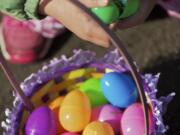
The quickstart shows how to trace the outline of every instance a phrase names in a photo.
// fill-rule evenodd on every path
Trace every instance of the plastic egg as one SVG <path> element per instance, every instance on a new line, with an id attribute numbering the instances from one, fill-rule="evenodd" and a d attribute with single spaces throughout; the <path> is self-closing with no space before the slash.
<path id="1" fill-rule="evenodd" d="M 78 135 L 80 134 L 69 132 L 67 132 L 62 134 L 60 135 Z"/>
<path id="2" fill-rule="evenodd" d="M 132 105 L 127 108 L 124 113 L 121 120 L 121 127 L 123 135 L 144 135 L 145 133 L 145 124 L 144 115 L 143 111 L 142 106 L 140 103 L 136 103 Z M 152 119 L 153 120 L 152 112 L 149 111 L 149 124 L 150 122 L 149 134 L 151 134 L 153 129 Z"/>
<path id="3" fill-rule="evenodd" d="M 123 3 L 124 7 L 123 5 L 123 11 L 120 16 L 119 18 L 121 19 L 126 18 L 135 14 L 138 10 L 140 6 L 140 0 L 124 0 L 126 1 L 122 0 L 118 0 L 122 3 Z"/>
<path id="4" fill-rule="evenodd" d="M 59 113 L 60 122 L 63 127 L 68 131 L 73 132 L 78 132 L 83 130 L 85 126 L 89 123 L 91 115 L 91 108 L 89 100 L 87 96 L 82 92 L 78 90 L 75 90 L 66 95 L 61 106 Z"/>
<path id="5" fill-rule="evenodd" d="M 87 125 L 87 126 L 84 130 L 82 135 L 115 135 L 113 130 L 111 126 L 107 123 L 103 122 L 95 121 L 91 123 Z"/>
<path id="6" fill-rule="evenodd" d="M 50 102 L 48 106 L 49 106 L 49 108 L 53 110 L 59 108 L 60 108 L 61 105 L 64 98 L 65 97 L 61 96 L 54 99 L 54 100 Z"/>
<path id="7" fill-rule="evenodd" d="M 90 78 L 92 79 L 89 79 L 82 84 L 80 90 L 85 93 L 88 97 L 91 103 L 92 108 L 93 107 L 105 104 L 107 103 L 107 101 L 104 95 L 103 94 L 100 83 L 100 79 L 94 78 Z"/>
<path id="8" fill-rule="evenodd" d="M 57 130 L 57 134 L 59 134 L 65 132 L 65 128 L 64 130 L 63 128 L 60 124 L 59 119 L 58 121 L 59 113 L 59 109 L 61 106 L 62 102 L 64 98 L 65 97 L 59 97 L 55 99 L 51 102 L 50 103 L 48 106 L 49 106 L 49 107 L 53 112 L 56 120 Z"/>
<path id="9" fill-rule="evenodd" d="M 104 7 L 92 8 L 91 11 L 101 19 L 104 23 L 109 24 L 114 22 L 118 20 L 120 15 L 120 12 L 122 12 L 122 7 L 121 9 L 120 5 L 118 5 L 112 0 L 111 0 L 109 4 L 110 5 L 108 5 Z"/>
<path id="10" fill-rule="evenodd" d="M 94 108 L 92 112 L 92 116 L 91 121 L 96 121 L 98 120 L 102 122 L 106 122 L 106 123 L 110 124 L 116 134 L 118 134 L 120 131 L 120 123 L 123 112 L 117 108 L 111 105 L 105 105 L 98 107 Z"/>
<path id="11" fill-rule="evenodd" d="M 101 87 L 103 91 L 104 95 L 111 104 L 118 107 L 125 108 L 132 104 L 136 102 L 138 95 L 135 83 L 134 82 L 130 76 L 126 74 L 122 73 L 114 72 L 110 72 L 112 73 L 106 73 L 101 79 Z"/>
<path id="12" fill-rule="evenodd" d="M 28 135 L 56 135 L 56 123 L 55 118 L 53 113 L 48 107 L 44 106 L 40 107 L 34 110 L 30 115 L 27 121 L 25 129 L 25 134 Z"/>

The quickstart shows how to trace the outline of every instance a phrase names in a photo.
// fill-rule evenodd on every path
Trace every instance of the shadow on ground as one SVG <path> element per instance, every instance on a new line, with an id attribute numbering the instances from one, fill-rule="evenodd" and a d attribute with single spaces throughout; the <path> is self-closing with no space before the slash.
<path id="1" fill-rule="evenodd" d="M 167 13 L 161 6 L 157 5 L 155 7 L 148 18 L 147 21 L 151 21 L 156 20 L 163 19 L 168 17 Z"/>
<path id="2" fill-rule="evenodd" d="M 152 65 L 144 69 L 144 72 L 154 73 L 155 74 L 161 72 L 160 81 L 159 79 L 158 87 L 159 93 L 158 91 L 158 96 L 163 96 L 168 94 L 172 92 L 172 91 L 176 92 L 176 95 L 172 102 L 169 104 L 167 112 L 164 117 L 165 121 L 165 123 L 169 125 L 170 126 L 170 130 L 168 131 L 167 135 L 180 135 L 180 94 L 180 54 L 177 55 L 179 56 L 171 57 L 166 57 L 164 58 L 160 57 L 155 60 Z"/>
<path id="3" fill-rule="evenodd" d="M 58 52 L 64 45 L 72 35 L 73 34 L 69 31 L 67 30 L 66 29 L 64 33 L 57 36 L 54 40 L 48 53 L 44 59 L 50 58 L 53 57 L 53 54 Z M 57 44 L 61 43 L 60 44 L 60 45 Z"/>

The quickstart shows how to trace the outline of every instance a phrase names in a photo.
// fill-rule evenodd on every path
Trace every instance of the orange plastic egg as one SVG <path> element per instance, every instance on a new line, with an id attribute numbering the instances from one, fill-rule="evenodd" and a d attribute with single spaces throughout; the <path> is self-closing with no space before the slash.
<path id="1" fill-rule="evenodd" d="M 83 134 L 84 135 L 115 135 L 113 130 L 111 126 L 107 123 L 98 121 L 95 121 L 91 123 L 87 125 L 88 126 L 84 129 Z"/>
<path id="2" fill-rule="evenodd" d="M 65 131 L 61 125 L 60 124 L 59 119 L 58 121 L 59 109 L 60 107 L 64 98 L 65 97 L 59 97 L 55 99 L 51 102 L 50 103 L 48 106 L 49 106 L 49 107 L 53 112 L 55 116 L 57 127 L 57 134 L 61 134 L 61 133 L 65 132 Z"/>
<path id="3" fill-rule="evenodd" d="M 56 98 L 51 102 L 50 102 L 48 106 L 49 106 L 49 108 L 53 110 L 60 107 L 64 98 L 65 97 L 61 96 Z"/>
<path id="4" fill-rule="evenodd" d="M 64 99 L 61 107 L 59 113 L 59 117 L 61 125 L 67 130 L 71 132 L 77 132 L 82 131 L 89 122 L 90 121 L 91 113 L 91 109 L 90 102 L 87 96 L 83 93 L 78 90 L 74 90 L 68 94 L 67 95 Z"/>

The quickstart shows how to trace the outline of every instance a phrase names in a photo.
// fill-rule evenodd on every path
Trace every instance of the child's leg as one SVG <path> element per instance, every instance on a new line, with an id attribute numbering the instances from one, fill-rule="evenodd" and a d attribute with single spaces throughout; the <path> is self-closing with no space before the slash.
<path id="1" fill-rule="evenodd" d="M 163 8 L 167 10 L 168 14 L 173 17 L 180 19 L 180 0 L 159 0 L 158 2 Z"/>
<path id="2" fill-rule="evenodd" d="M 38 59 L 43 56 L 49 47 L 50 42 L 48 42 L 47 38 L 42 37 L 45 36 L 51 38 L 55 37 L 57 33 L 57 29 L 54 27 L 49 28 L 51 27 L 46 28 L 44 24 L 49 24 L 46 26 L 50 26 L 50 22 L 48 23 L 48 20 L 38 21 L 29 21 L 23 22 L 19 21 L 7 16 L 6 15 L 3 19 L 2 23 L 1 32 L 1 46 L 3 54 L 7 60 L 14 63 L 18 63 L 20 64 L 32 62 Z M 57 25 L 56 27 L 60 25 L 55 24 Z"/>

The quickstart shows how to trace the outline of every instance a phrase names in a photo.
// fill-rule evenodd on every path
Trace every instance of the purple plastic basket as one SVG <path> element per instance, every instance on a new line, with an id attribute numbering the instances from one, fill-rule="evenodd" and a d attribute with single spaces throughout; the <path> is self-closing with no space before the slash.
<path id="1" fill-rule="evenodd" d="M 60 58 L 55 58 L 51 60 L 49 64 L 45 65 L 36 73 L 32 74 L 28 77 L 21 83 L 21 87 L 27 96 L 30 96 L 37 92 L 37 91 L 51 80 L 55 80 L 56 83 L 61 83 L 63 80 L 62 76 L 65 74 L 78 69 L 83 69 L 94 68 L 96 69 L 91 71 L 94 73 L 103 73 L 106 69 L 110 69 L 117 72 L 125 72 L 129 70 L 123 59 L 119 54 L 117 50 L 108 53 L 101 58 L 97 59 L 94 52 L 89 51 L 75 50 L 73 56 L 69 58 L 63 56 Z M 165 112 L 167 104 L 174 97 L 174 92 L 166 97 L 160 97 L 158 100 L 156 96 L 157 90 L 156 86 L 159 78 L 159 74 L 155 75 L 149 74 L 140 75 L 143 79 L 143 84 L 146 95 L 149 97 L 151 104 L 153 108 L 153 115 L 154 131 L 153 135 L 164 135 L 168 127 L 164 125 L 162 116 Z M 16 94 L 13 94 L 15 98 L 13 104 L 13 108 L 7 108 L 5 111 L 6 116 L 6 120 L 2 122 L 1 126 L 4 128 L 4 135 L 17 135 L 19 128 L 19 124 L 22 119 L 22 113 L 24 108 L 23 104 Z M 82 77 L 76 79 L 76 83 L 83 81 L 85 79 L 83 75 Z M 64 88 L 64 92 L 66 91 Z"/>

